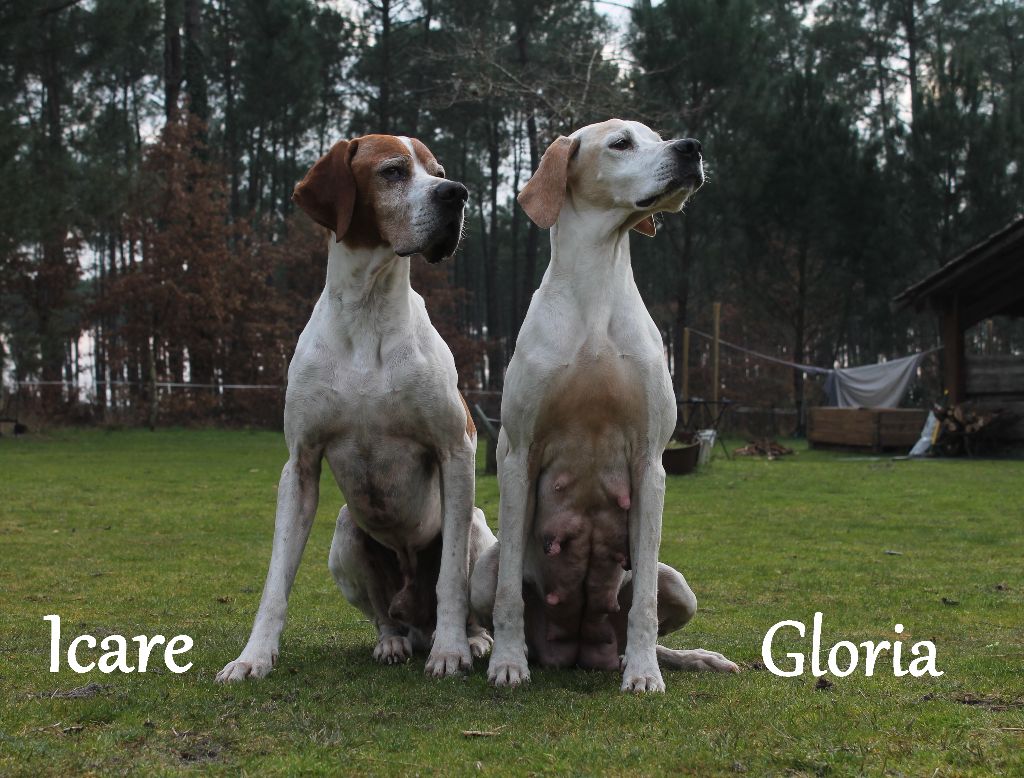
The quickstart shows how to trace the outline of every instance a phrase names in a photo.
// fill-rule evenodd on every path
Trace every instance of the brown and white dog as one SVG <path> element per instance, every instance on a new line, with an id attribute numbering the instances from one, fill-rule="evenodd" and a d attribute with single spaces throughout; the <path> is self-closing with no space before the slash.
<path id="1" fill-rule="evenodd" d="M 661 456 L 676 423 L 676 406 L 660 333 L 646 309 L 633 278 L 629 247 L 630 229 L 654 235 L 656 211 L 677 211 L 704 180 L 700 144 L 692 139 L 664 140 L 641 123 L 613 120 L 585 127 L 552 143 L 518 200 L 537 226 L 551 229 L 551 260 L 540 287 L 533 297 L 505 377 L 498 448 L 500 491 L 500 545 L 485 552 L 475 567 L 471 586 L 473 611 L 484 625 L 493 622 L 495 634 L 488 675 L 494 684 L 514 686 L 528 680 L 527 651 L 544 665 L 618 669 L 622 652 L 623 690 L 664 691 L 659 662 L 673 668 L 736 671 L 737 666 L 717 652 L 699 650 L 674 651 L 657 645 L 657 636 L 682 627 L 695 613 L 696 599 L 680 572 L 658 562 L 665 484 Z"/>
<path id="2" fill-rule="evenodd" d="M 422 299 L 410 286 L 410 255 L 421 255 L 431 263 L 453 254 L 459 243 L 468 191 L 462 184 L 446 180 L 441 166 L 421 142 L 403 137 L 371 135 L 336 143 L 297 186 L 292 199 L 314 219 L 336 235 L 330 246 L 325 287 L 300 338 L 289 368 L 284 424 L 289 456 L 279 483 L 276 521 L 269 571 L 250 637 L 240 656 L 220 670 L 218 682 L 264 677 L 276 663 L 289 595 L 317 508 L 321 462 L 325 457 L 348 503 L 340 511 L 328 564 L 343 594 L 372 620 L 379 634 L 374 656 L 383 663 L 405 662 L 415 650 L 430 648 L 425 671 L 435 676 L 451 675 L 469 667 L 489 647 L 490 636 L 471 625 L 467 635 L 468 579 L 471 563 L 494 539 L 474 501 L 476 432 L 459 391 L 453 355 L 430 322 Z"/>

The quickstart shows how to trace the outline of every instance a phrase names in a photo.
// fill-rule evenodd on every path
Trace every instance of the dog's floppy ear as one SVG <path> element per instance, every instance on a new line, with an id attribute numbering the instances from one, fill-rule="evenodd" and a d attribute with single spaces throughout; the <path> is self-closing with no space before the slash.
<path id="1" fill-rule="evenodd" d="M 656 224 L 653 215 L 646 217 L 631 228 L 646 236 L 653 237 L 656 235 Z"/>
<path id="2" fill-rule="evenodd" d="M 565 197 L 569 162 L 579 148 L 580 140 L 560 136 L 546 150 L 536 171 L 519 194 L 517 200 L 531 220 L 542 229 L 550 228 L 557 220 Z"/>
<path id="3" fill-rule="evenodd" d="M 339 243 L 348 230 L 354 209 L 356 194 L 356 185 L 351 166 L 351 160 L 355 153 L 358 142 L 342 140 L 334 144 L 326 154 L 319 159 L 293 191 L 292 200 L 304 210 L 313 220 L 334 232 Z"/>

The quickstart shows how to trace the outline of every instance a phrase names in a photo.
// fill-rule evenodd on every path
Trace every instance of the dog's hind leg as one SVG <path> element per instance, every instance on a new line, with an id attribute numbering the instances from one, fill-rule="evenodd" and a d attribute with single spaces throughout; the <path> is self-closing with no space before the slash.
<path id="1" fill-rule="evenodd" d="M 719 653 L 702 649 L 671 649 L 658 644 L 656 651 L 659 664 L 664 669 L 695 671 L 740 672 L 738 666 Z"/>
<path id="2" fill-rule="evenodd" d="M 692 619 L 697 609 L 697 599 L 682 574 L 668 565 L 659 562 L 658 579 L 658 635 L 663 636 L 681 629 Z M 677 670 L 732 672 L 738 672 L 738 667 L 720 653 L 701 649 L 671 649 L 658 644 L 656 653 L 660 668 Z M 632 599 L 631 573 L 628 573 L 618 596 L 622 613 L 627 610 Z M 625 644 L 626 630 L 625 619 L 618 618 L 615 625 L 621 649 Z"/>
<path id="3" fill-rule="evenodd" d="M 490 624 L 494 595 L 497 579 L 497 540 L 487 524 L 482 510 L 474 508 L 469 540 L 470 562 L 470 611 L 467 631 L 472 657 L 477 658 L 486 655 L 493 644 L 493 639 L 487 628 Z M 485 613 L 483 620 L 479 617 L 473 590 L 474 582 L 478 587 L 478 592 L 481 597 L 480 610 Z M 476 581 L 477 567 L 481 562 L 485 566 L 480 569 L 480 580 Z"/>
<path id="4" fill-rule="evenodd" d="M 328 565 L 337 585 L 347 600 L 364 614 L 375 626 L 379 638 L 372 654 L 377 661 L 386 664 L 404 663 L 412 657 L 414 647 L 407 626 L 391 618 L 389 612 L 391 600 L 401 585 L 401 576 L 394 553 L 379 545 L 356 525 L 345 505 L 339 514 L 329 556 Z"/>
<path id="5" fill-rule="evenodd" d="M 492 628 L 493 613 L 498 575 L 498 566 L 500 546 L 497 542 L 489 548 L 476 560 L 471 577 L 470 590 L 471 613 L 476 623 L 488 629 Z"/>

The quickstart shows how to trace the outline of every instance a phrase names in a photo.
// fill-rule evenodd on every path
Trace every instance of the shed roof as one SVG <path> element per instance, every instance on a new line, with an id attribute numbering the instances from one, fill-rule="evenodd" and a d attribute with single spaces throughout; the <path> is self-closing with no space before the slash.
<path id="1" fill-rule="evenodd" d="M 941 311 L 956 301 L 960 304 L 963 326 L 968 326 L 989 316 L 998 315 L 1024 316 L 1024 215 L 1002 229 L 967 250 L 895 297 L 894 304 L 899 308 L 913 305 L 918 311 L 927 306 Z"/>

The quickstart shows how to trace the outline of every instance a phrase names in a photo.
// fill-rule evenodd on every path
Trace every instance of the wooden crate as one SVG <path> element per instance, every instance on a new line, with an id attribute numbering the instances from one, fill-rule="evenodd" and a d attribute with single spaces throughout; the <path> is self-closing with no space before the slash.
<path id="1" fill-rule="evenodd" d="M 927 416 L 927 411 L 915 409 L 884 409 L 815 407 L 808 410 L 808 439 L 813 447 L 837 447 L 867 449 L 878 451 L 891 448 L 910 448 L 918 441 Z"/>

